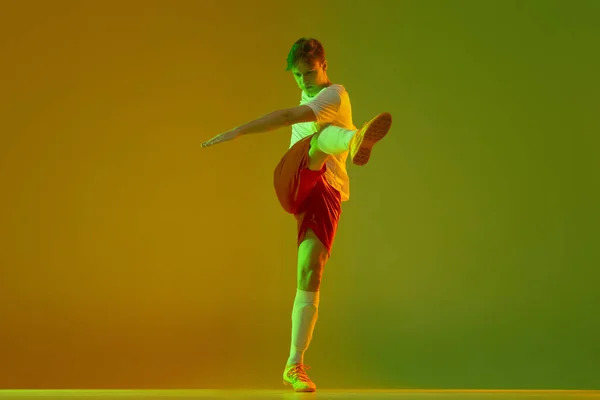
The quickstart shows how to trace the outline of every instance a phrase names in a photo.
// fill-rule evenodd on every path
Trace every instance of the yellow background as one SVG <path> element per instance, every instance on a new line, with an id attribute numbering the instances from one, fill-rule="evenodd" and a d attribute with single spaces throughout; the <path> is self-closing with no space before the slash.
<path id="1" fill-rule="evenodd" d="M 352 198 L 345 204 L 333 253 L 324 275 L 319 321 L 306 360 L 319 387 L 515 388 L 600 389 L 599 257 L 598 176 L 600 2 L 594 1 L 266 1 L 1 1 L 0 6 L 0 388 L 167 388 L 278 387 L 289 349 L 290 315 L 295 289 L 295 220 L 280 209 L 272 187 L 272 171 L 289 144 L 289 128 L 201 150 L 201 141 L 274 110 L 298 105 L 300 94 L 289 71 L 284 73 L 287 51 L 298 37 L 314 36 L 324 43 L 332 81 L 345 85 L 350 95 L 357 127 L 382 110 L 393 113 L 394 126 L 364 169 L 349 165 Z"/>

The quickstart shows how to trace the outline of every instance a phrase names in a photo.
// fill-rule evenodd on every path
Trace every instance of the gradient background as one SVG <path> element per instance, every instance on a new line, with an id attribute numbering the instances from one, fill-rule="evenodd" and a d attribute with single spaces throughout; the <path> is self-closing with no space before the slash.
<path id="1" fill-rule="evenodd" d="M 358 127 L 381 110 L 393 113 L 394 127 L 365 169 L 350 165 L 351 201 L 345 204 L 333 255 L 324 275 L 319 321 L 306 360 L 320 388 L 451 388 L 600 389 L 599 144 L 600 2 L 596 1 L 292 1 L 25 1 L 0 2 L 0 244 L 0 388 L 157 388 L 280 387 L 280 377 L 289 349 L 291 307 L 295 293 L 295 220 L 280 209 L 272 185 L 272 171 L 289 144 L 288 128 L 201 150 L 201 141 L 274 110 L 298 105 L 300 94 L 290 73 L 283 72 L 289 47 L 301 36 L 316 36 L 326 46 L 330 79 L 347 87 Z"/>

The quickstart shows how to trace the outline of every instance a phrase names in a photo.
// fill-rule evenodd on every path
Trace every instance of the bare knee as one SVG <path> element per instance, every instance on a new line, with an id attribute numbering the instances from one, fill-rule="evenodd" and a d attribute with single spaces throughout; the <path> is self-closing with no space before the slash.
<path id="1" fill-rule="evenodd" d="M 306 291 L 319 291 L 325 265 L 328 259 L 328 253 L 324 246 L 314 234 L 311 230 L 308 230 L 305 239 L 299 247 L 298 280 L 298 289 Z"/>
<path id="2" fill-rule="evenodd" d="M 314 292 L 319 291 L 321 283 L 323 271 L 324 263 L 317 262 L 301 267 L 298 272 L 298 288 L 301 290 Z"/>

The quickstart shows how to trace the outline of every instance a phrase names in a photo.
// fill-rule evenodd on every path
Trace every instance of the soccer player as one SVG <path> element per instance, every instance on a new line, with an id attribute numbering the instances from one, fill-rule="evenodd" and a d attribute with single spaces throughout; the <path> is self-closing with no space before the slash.
<path id="1" fill-rule="evenodd" d="M 301 38 L 294 43 L 288 54 L 286 71 L 291 71 L 297 84 L 302 92 L 299 106 L 276 110 L 262 117 L 222 133 L 203 143 L 202 148 L 238 138 L 244 135 L 266 132 L 290 125 L 292 131 L 290 147 L 274 170 L 274 181 L 275 191 L 284 210 L 293 215 L 297 221 L 297 288 L 292 310 L 292 327 L 290 352 L 283 374 L 284 384 L 291 385 L 297 392 L 315 392 L 316 386 L 305 372 L 309 367 L 304 364 L 304 355 L 311 341 L 318 314 L 321 279 L 325 265 L 331 254 L 331 250 L 341 212 L 341 202 L 349 200 L 349 180 L 346 169 L 346 161 L 349 154 L 355 165 L 364 165 L 368 162 L 373 145 L 385 136 L 391 127 L 392 119 L 390 113 L 382 113 L 374 117 L 359 130 L 353 125 L 349 96 L 343 85 L 331 83 L 327 74 L 328 65 L 322 44 L 314 38 Z"/>

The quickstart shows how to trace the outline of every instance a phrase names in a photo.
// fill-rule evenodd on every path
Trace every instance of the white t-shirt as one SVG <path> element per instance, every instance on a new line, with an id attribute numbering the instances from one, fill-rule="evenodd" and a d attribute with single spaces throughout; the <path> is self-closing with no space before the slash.
<path id="1" fill-rule="evenodd" d="M 317 120 L 314 122 L 299 123 L 292 125 L 292 131 L 290 148 L 298 141 L 318 131 L 324 125 L 328 124 L 350 130 L 356 130 L 352 120 L 351 104 L 349 99 L 349 95 L 343 86 L 338 84 L 334 84 L 323 89 L 315 96 L 311 98 L 303 90 L 300 105 L 308 105 L 314 112 Z M 333 187 L 340 192 L 342 201 L 347 201 L 349 198 L 349 179 L 346 168 L 346 160 L 349 152 L 345 152 L 337 155 L 330 156 L 326 163 L 326 171 L 324 175 L 327 182 Z"/>

